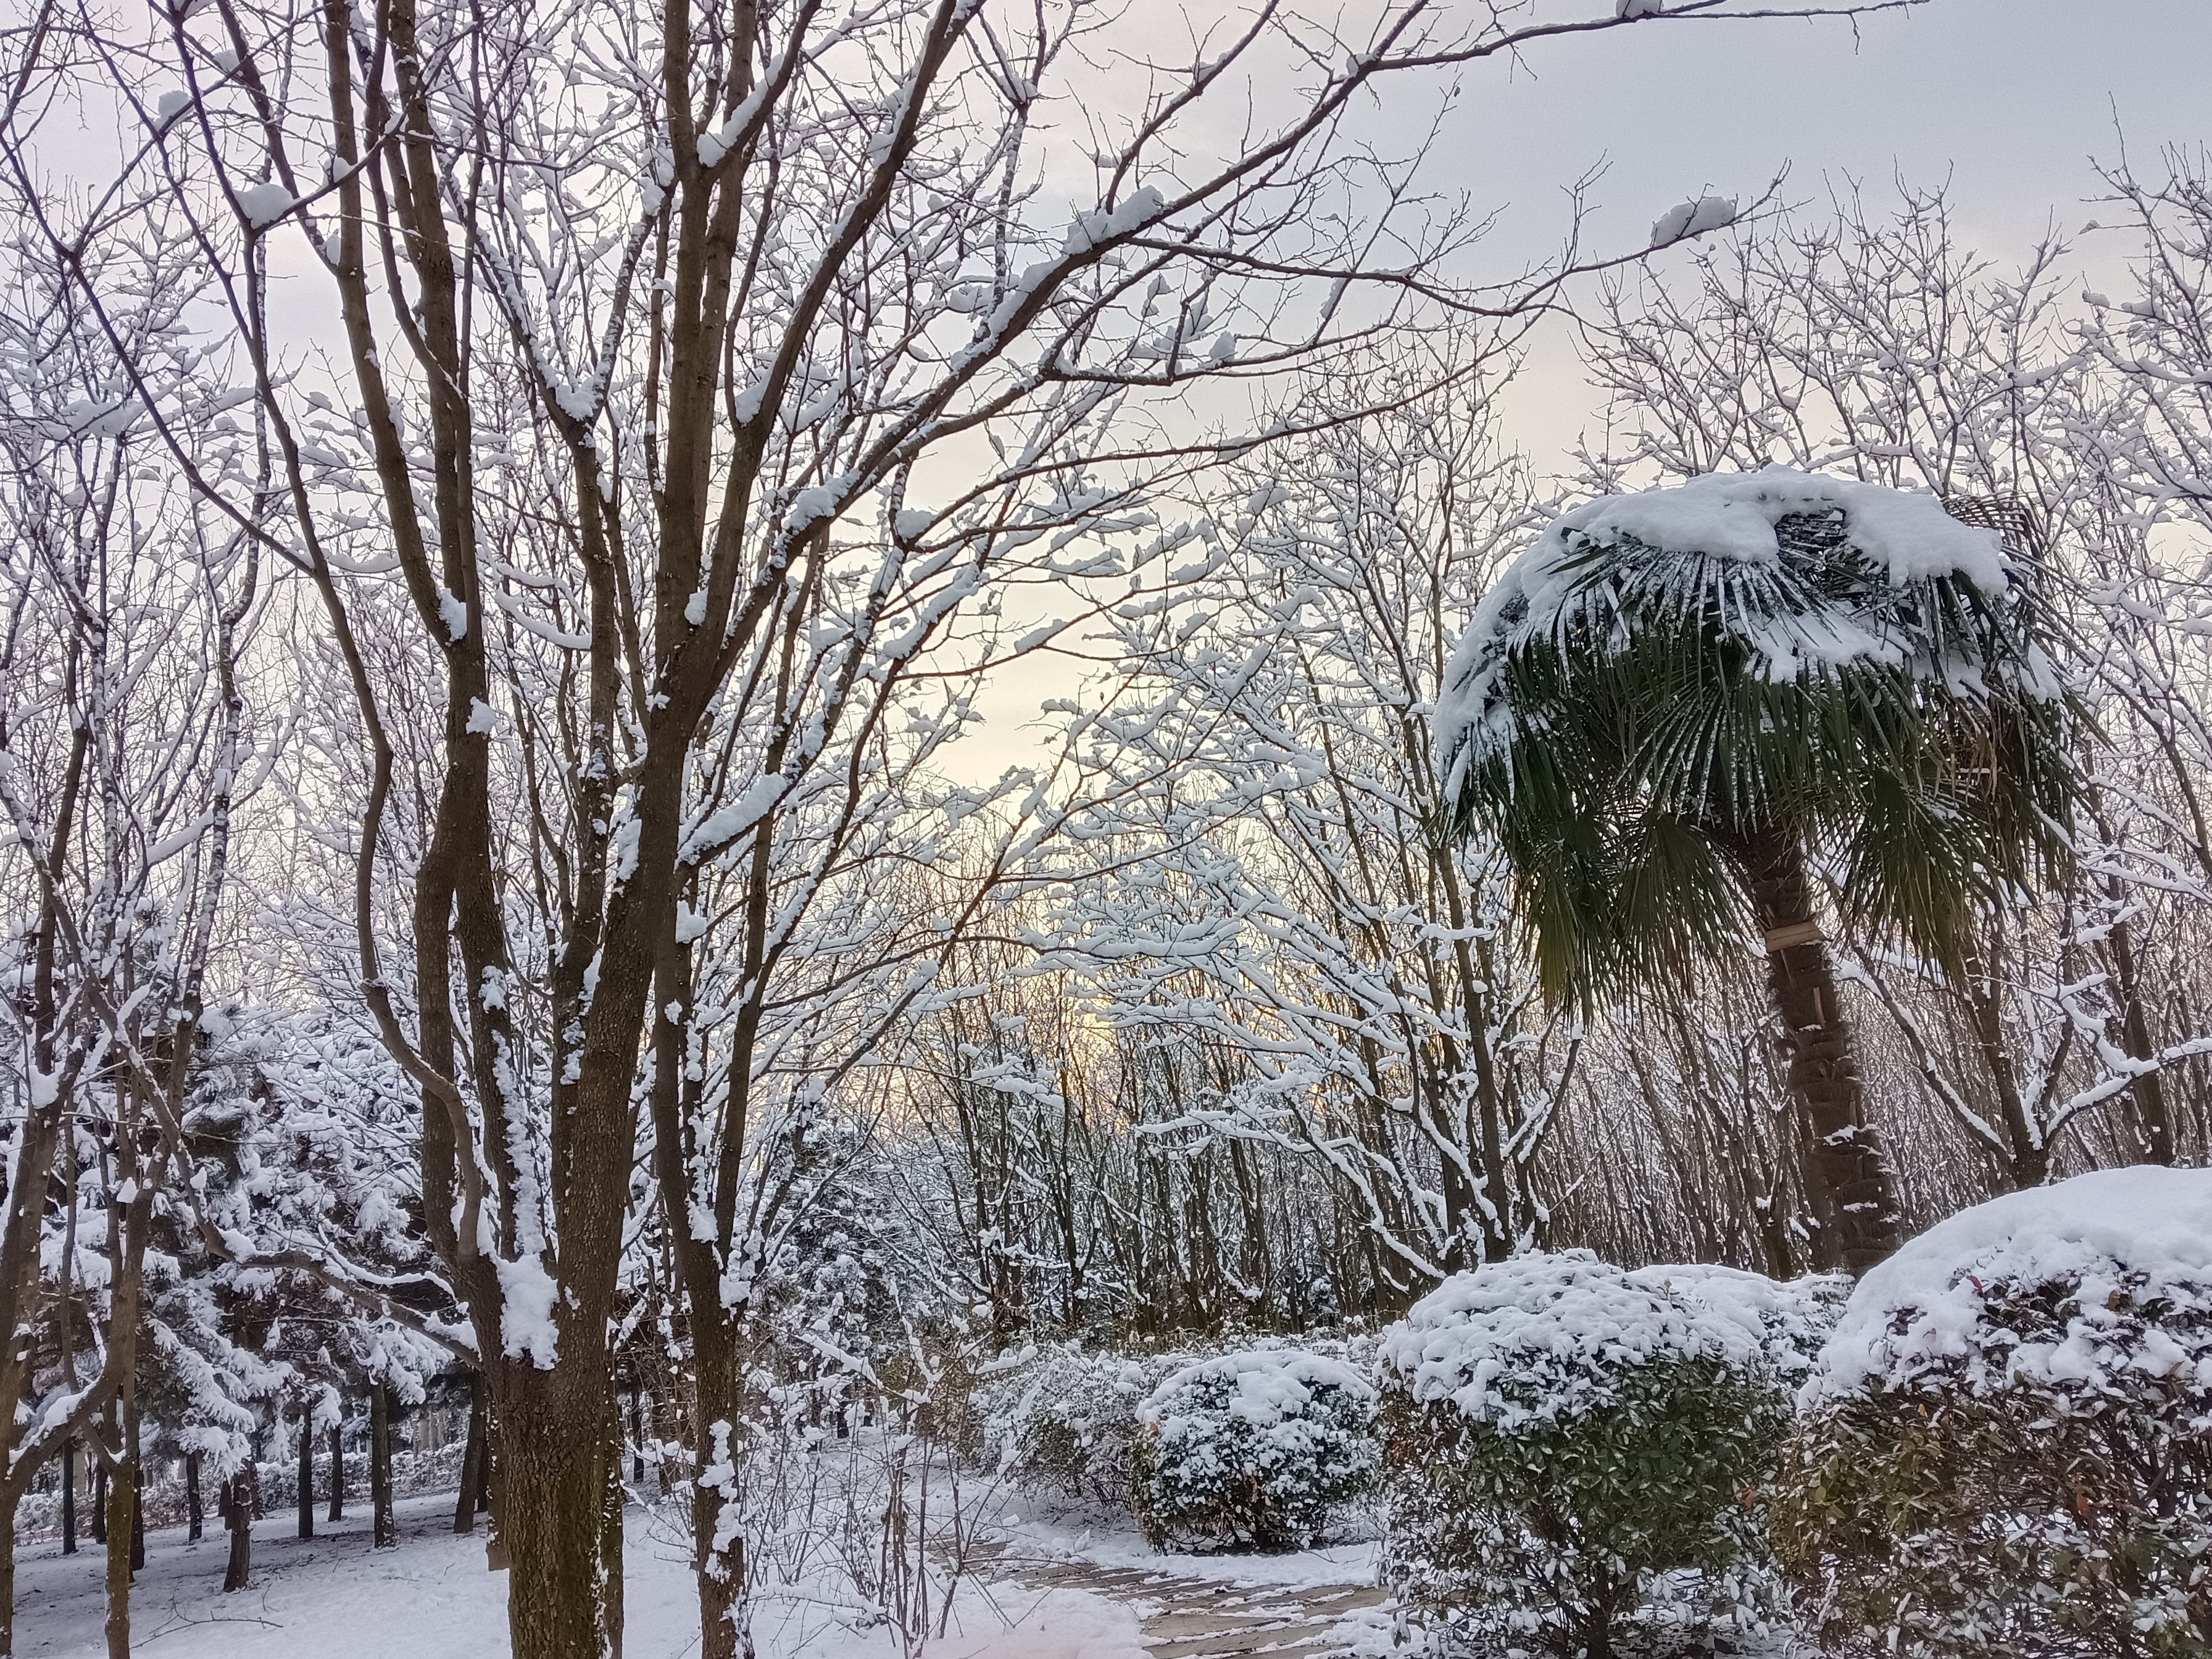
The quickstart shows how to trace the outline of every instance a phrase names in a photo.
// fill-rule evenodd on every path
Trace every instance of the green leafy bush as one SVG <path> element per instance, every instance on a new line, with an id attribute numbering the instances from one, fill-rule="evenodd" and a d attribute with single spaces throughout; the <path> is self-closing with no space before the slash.
<path id="1" fill-rule="evenodd" d="M 2142 1169 L 2105 1171 L 1994 1200 L 1940 1224 L 1863 1279 L 1803 1396 L 1799 1429 L 1785 1456 L 1773 1510 L 1778 1551 L 1826 1647 L 1932 1659 L 2146 1659 L 2212 1655 L 2212 1172 Z"/>
<path id="2" fill-rule="evenodd" d="M 1602 1659 L 1631 1627 L 1711 1637 L 1761 1629 L 1774 1613 L 1778 1592 L 1766 1548 L 1760 1492 L 1790 1421 L 1789 1378 L 1805 1370 L 1822 1324 L 1826 1284 L 1792 1286 L 1710 1267 L 1623 1271 L 1584 1251 L 1525 1255 L 1454 1277 L 1385 1335 L 1382 1349 L 1389 1527 L 1383 1574 L 1439 1645 L 1489 1653 L 1522 1649 Z"/>
<path id="3" fill-rule="evenodd" d="M 1138 1406 L 1130 1467 L 1130 1500 L 1140 1528 L 1157 1548 L 1182 1541 L 1224 1548 L 1245 1542 L 1264 1550 L 1295 1549 L 1316 1541 L 1336 1511 L 1373 1489 L 1379 1465 L 1374 1387 L 1339 1359 L 1280 1347 L 1226 1354 L 1188 1365 L 1167 1378 Z"/>

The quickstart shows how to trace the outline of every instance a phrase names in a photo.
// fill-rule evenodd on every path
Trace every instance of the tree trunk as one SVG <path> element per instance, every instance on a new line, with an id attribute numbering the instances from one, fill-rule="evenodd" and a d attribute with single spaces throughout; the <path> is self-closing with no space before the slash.
<path id="1" fill-rule="evenodd" d="M 493 1525 L 511 1577 L 507 1596 L 512 1653 L 520 1659 L 620 1659 L 622 1620 L 620 1436 L 618 1404 L 610 1373 L 564 1365 L 558 1372 L 533 1370 L 504 1382 L 496 1419 L 497 1483 Z"/>
<path id="2" fill-rule="evenodd" d="M 15 1518 L 13 1506 L 0 1502 L 0 1656 L 13 1656 L 13 1618 L 15 1605 Z"/>
<path id="3" fill-rule="evenodd" d="M 313 1487 L 314 1458 L 314 1430 L 311 1413 L 303 1407 L 300 1430 L 298 1469 L 298 1510 L 297 1535 L 303 1540 L 313 1539 L 315 1534 Z"/>
<path id="4" fill-rule="evenodd" d="M 2129 921 L 2123 920 L 2113 924 L 2105 942 L 2114 967 L 2115 987 L 2121 1000 L 2121 1046 L 2130 1059 L 2145 1062 L 2154 1061 L 2157 1051 L 2148 1028 Z M 2161 1068 L 2154 1066 L 2135 1075 L 2130 1087 L 2136 1130 L 2142 1160 L 2168 1166 L 2177 1162 L 2172 1117 L 2165 1096 Z"/>
<path id="5" fill-rule="evenodd" d="M 487 1403 L 484 1419 L 483 1447 L 477 1462 L 472 1503 L 474 1513 L 487 1516 L 488 1529 L 495 1530 L 498 1519 L 497 1498 L 501 1451 L 497 1421 Z"/>
<path id="6" fill-rule="evenodd" d="M 129 1566 L 133 1575 L 144 1568 L 145 1561 L 140 1414 L 135 1404 L 126 1407 L 126 1461 L 129 1468 L 131 1496 L 128 1511 L 130 1525 L 129 1545 Z"/>
<path id="7" fill-rule="evenodd" d="M 76 1442 L 72 1440 L 65 1443 L 63 1453 L 62 1497 L 62 1553 L 68 1556 L 77 1553 L 76 1490 Z"/>
<path id="8" fill-rule="evenodd" d="M 643 1420 L 641 1385 L 635 1376 L 632 1380 L 629 1413 L 630 1432 L 633 1451 L 632 1482 L 641 1489 L 646 1475 Z"/>
<path id="9" fill-rule="evenodd" d="M 1893 1252 L 1902 1241 L 1893 1180 L 1880 1139 L 1867 1120 L 1863 1087 L 1826 941 L 1820 933 L 1802 842 L 1795 834 L 1761 826 L 1747 831 L 1741 841 L 1747 885 L 1767 944 L 1768 986 L 1788 1054 L 1787 1085 L 1808 1125 L 1814 1149 L 1808 1173 L 1823 1189 L 1817 1208 L 1833 1218 L 1815 1243 L 1822 1267 L 1841 1267 L 1856 1278 Z"/>
<path id="10" fill-rule="evenodd" d="M 203 1537 L 204 1516 L 200 1481 L 201 1473 L 201 1453 L 188 1453 L 185 1460 L 185 1474 L 187 1514 L 188 1542 L 198 1542 Z"/>
<path id="11" fill-rule="evenodd" d="M 135 1470 L 130 1458 L 118 1459 L 108 1486 L 106 1525 L 107 1537 L 106 1583 L 106 1601 L 105 1631 L 108 1659 L 131 1659 L 131 1547 L 136 1490 Z"/>
<path id="12" fill-rule="evenodd" d="M 335 1522 L 343 1518 L 344 1471 L 341 1422 L 333 1422 L 330 1430 L 330 1455 L 331 1474 L 330 1502 L 326 1518 Z"/>
<path id="13" fill-rule="evenodd" d="M 380 1549 L 396 1547 L 398 1539 L 392 1496 L 390 1460 L 390 1427 L 388 1392 L 386 1382 L 379 1378 L 370 1383 L 369 1403 L 370 1418 L 369 1480 L 373 1519 L 373 1547 Z"/>
<path id="14" fill-rule="evenodd" d="M 251 1569 L 252 1534 L 255 1498 L 250 1467 L 232 1475 L 219 1491 L 219 1505 L 231 1540 L 222 1589 L 227 1593 L 245 1589 L 248 1584 Z"/>
<path id="15" fill-rule="evenodd" d="M 105 1463 L 94 1462 L 92 1476 L 92 1514 L 89 1530 L 92 1541 L 103 1547 L 107 1543 L 108 1533 L 106 1519 L 108 1488 L 108 1474 Z"/>
<path id="16" fill-rule="evenodd" d="M 2049 1177 L 2050 1151 L 2020 1089 L 2018 1073 L 2007 1033 L 1996 969 L 1978 952 L 1970 951 L 1964 964 L 1963 1000 L 1966 1003 L 1978 1048 L 1995 1091 L 2010 1151 L 2006 1165 L 2007 1178 L 2015 1190 L 2043 1186 Z"/>
<path id="17" fill-rule="evenodd" d="M 473 1530 L 475 1516 L 481 1506 L 478 1499 L 486 1450 L 485 1389 L 482 1373 L 475 1373 L 471 1378 L 471 1402 L 463 1462 L 453 1525 L 455 1534 L 467 1534 Z"/>

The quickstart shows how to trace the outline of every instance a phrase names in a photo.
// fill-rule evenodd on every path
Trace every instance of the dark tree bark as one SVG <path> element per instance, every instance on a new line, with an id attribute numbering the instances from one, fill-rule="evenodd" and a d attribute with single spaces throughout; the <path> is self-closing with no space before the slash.
<path id="1" fill-rule="evenodd" d="M 106 1518 L 109 1483 L 107 1469 L 103 1462 L 94 1462 L 92 1476 L 92 1513 L 89 1528 L 91 1541 L 105 1547 L 108 1537 Z"/>
<path id="2" fill-rule="evenodd" d="M 2124 920 L 2112 925 L 2106 942 L 2121 1005 L 2120 1034 L 2124 1050 L 2132 1060 L 2152 1061 L 2158 1052 L 2148 1026 L 2130 924 Z M 2165 1095 L 2162 1070 L 2154 1066 L 2135 1075 L 2130 1085 L 2135 1126 L 2143 1162 L 2172 1165 L 2177 1158 L 2172 1115 Z"/>
<path id="3" fill-rule="evenodd" d="M 128 1513 L 130 1521 L 129 1566 L 132 1574 L 144 1568 L 145 1561 L 140 1419 L 135 1406 L 126 1412 L 126 1437 L 131 1494 Z"/>
<path id="4" fill-rule="evenodd" d="M 127 1456 L 118 1460 L 108 1486 L 106 1519 L 106 1609 L 105 1632 L 108 1659 L 131 1659 L 130 1595 L 136 1484 L 133 1462 Z"/>
<path id="5" fill-rule="evenodd" d="M 369 1481 L 373 1520 L 373 1547 L 380 1549 L 395 1547 L 398 1542 L 394 1513 L 390 1462 L 390 1425 L 388 1389 L 383 1380 L 372 1381 L 369 1394 L 370 1433 L 369 1458 Z"/>
<path id="6" fill-rule="evenodd" d="M 489 1524 L 495 1528 L 499 1513 L 497 1502 L 501 1471 L 501 1437 L 498 1419 L 487 1403 L 483 1447 L 477 1464 L 473 1503 L 475 1513 L 489 1516 Z"/>
<path id="7" fill-rule="evenodd" d="M 629 1416 L 630 1435 L 633 1449 L 633 1484 L 641 1487 L 646 1477 L 646 1468 L 643 1445 L 644 1440 L 641 1383 L 634 1375 L 632 1379 Z"/>
<path id="8" fill-rule="evenodd" d="M 2015 1190 L 2041 1186 L 2049 1177 L 2051 1152 L 2022 1095 L 2004 1019 L 2004 1012 L 1995 971 L 1977 952 L 1968 954 L 1960 994 L 1968 1008 L 1973 1036 L 1995 1091 L 2009 1149 L 2006 1176 Z"/>
<path id="9" fill-rule="evenodd" d="M 473 1530 L 475 1516 L 483 1506 L 479 1500 L 486 1454 L 485 1388 L 481 1374 L 474 1374 L 471 1380 L 471 1403 L 463 1462 L 453 1521 L 455 1534 L 466 1534 Z"/>
<path id="10" fill-rule="evenodd" d="M 313 1486 L 315 1437 L 312 1417 L 303 1407 L 299 1440 L 298 1480 L 298 1537 L 311 1540 L 315 1534 Z"/>
<path id="11" fill-rule="evenodd" d="M 203 1538 L 204 1516 L 200 1481 L 201 1471 L 201 1454 L 195 1452 L 187 1455 L 185 1460 L 185 1474 L 187 1516 L 188 1542 L 198 1542 Z"/>
<path id="12" fill-rule="evenodd" d="M 1783 1030 L 1788 1060 L 1787 1085 L 1805 1118 L 1814 1146 L 1808 1173 L 1820 1189 L 1815 1200 L 1824 1222 L 1815 1246 L 1823 1267 L 1840 1267 L 1856 1277 L 1893 1253 L 1901 1242 L 1900 1220 L 1886 1153 L 1866 1115 L 1864 1094 L 1826 944 L 1820 932 L 1801 839 L 1792 833 L 1762 825 L 1746 831 L 1740 842 L 1746 884 L 1767 945 L 1768 988 Z"/>
<path id="13" fill-rule="evenodd" d="M 72 1440 L 64 1444 L 62 1462 L 62 1553 L 67 1556 L 77 1553 L 76 1490 L 76 1443 Z"/>
<path id="14" fill-rule="evenodd" d="M 255 1504 L 254 1482 L 249 1468 L 234 1474 L 219 1488 L 219 1509 L 231 1540 L 222 1589 L 227 1593 L 246 1589 L 251 1571 L 252 1530 Z"/>
<path id="15" fill-rule="evenodd" d="M 330 1430 L 330 1503 L 326 1518 L 333 1522 L 343 1519 L 344 1470 L 341 1422 L 333 1422 Z"/>

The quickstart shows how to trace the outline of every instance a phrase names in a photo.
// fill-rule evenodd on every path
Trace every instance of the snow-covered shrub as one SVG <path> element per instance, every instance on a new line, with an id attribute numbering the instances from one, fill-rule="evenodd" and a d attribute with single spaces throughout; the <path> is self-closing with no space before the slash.
<path id="1" fill-rule="evenodd" d="M 2001 1198 L 1940 1223 L 1863 1279 L 1801 1397 L 1799 1429 L 1785 1456 L 1773 1509 L 1778 1548 L 1787 1570 L 1809 1596 L 1830 1645 L 1917 1656 L 2160 1656 L 2212 1654 L 2212 1171 L 2140 1168 L 2099 1172 Z"/>
<path id="2" fill-rule="evenodd" d="M 1030 1364 L 1003 1369 L 981 1386 L 978 1396 L 984 1437 L 1000 1470 L 1031 1490 L 1054 1490 L 1120 1508 L 1129 1501 L 1127 1480 L 1138 1403 L 1164 1378 L 1190 1361 L 1187 1353 L 1141 1357 L 1089 1352 L 1068 1344 L 1039 1351 Z"/>
<path id="3" fill-rule="evenodd" d="M 1382 1370 L 1390 1530 L 1384 1575 L 1442 1642 L 1603 1656 L 1625 1621 L 1747 1630 L 1765 1621 L 1776 1597 L 1758 1497 L 1790 1422 L 1790 1385 L 1807 1372 L 1836 1291 L 1827 1280 L 1786 1284 L 1711 1266 L 1624 1270 L 1577 1250 L 1520 1256 L 1453 1277 L 1383 1335 Z"/>
<path id="4" fill-rule="evenodd" d="M 1247 1540 L 1262 1550 L 1293 1549 L 1316 1540 L 1335 1511 L 1373 1489 L 1380 1462 L 1374 1387 L 1341 1360 L 1292 1347 L 1270 1347 L 1221 1355 L 1184 1366 L 1165 1379 L 1138 1405 L 1129 1479 L 1132 1506 L 1141 1529 L 1157 1548 L 1179 1540 L 1226 1547 Z"/>

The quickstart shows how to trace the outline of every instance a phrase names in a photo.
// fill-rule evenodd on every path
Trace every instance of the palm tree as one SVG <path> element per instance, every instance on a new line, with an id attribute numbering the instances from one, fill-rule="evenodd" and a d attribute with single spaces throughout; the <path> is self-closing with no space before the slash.
<path id="1" fill-rule="evenodd" d="M 1862 1273 L 1899 1242 L 1898 1210 L 1883 1150 L 1871 1126 L 1820 921 L 1823 885 L 1846 927 L 1889 931 L 1955 973 L 1979 908 L 2038 882 L 2064 851 L 2075 796 L 2080 709 L 2052 660 L 2037 563 L 1993 530 L 1963 524 L 1933 497 L 1773 467 L 1589 502 L 1554 523 L 1488 595 L 1457 651 L 1435 716 L 1455 835 L 1486 823 L 1510 858 L 1548 993 L 1583 1003 L 1676 985 L 1691 960 L 1739 945 L 1748 923 L 1764 938 L 1771 994 L 1789 1053 L 1788 1080 L 1817 1149 L 1809 1175 L 1826 1261 Z"/>

